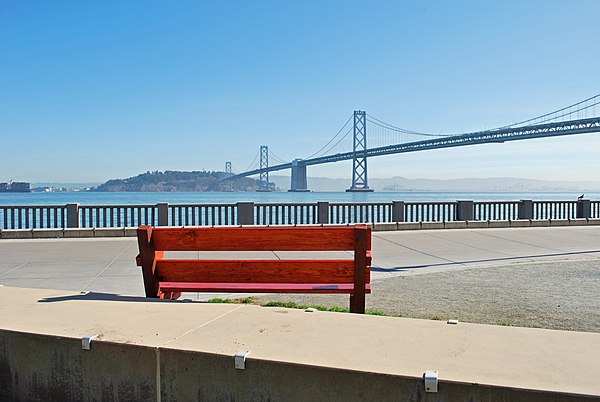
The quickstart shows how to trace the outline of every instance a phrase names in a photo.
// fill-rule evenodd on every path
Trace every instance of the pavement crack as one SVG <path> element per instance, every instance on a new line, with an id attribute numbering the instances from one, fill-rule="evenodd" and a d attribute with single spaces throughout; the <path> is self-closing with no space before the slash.
<path id="1" fill-rule="evenodd" d="M 116 261 L 128 250 L 131 248 L 134 243 L 135 242 L 130 242 L 128 246 L 120 253 L 105 267 L 81 290 L 85 291 L 88 290 L 89 286 L 96 280 Z"/>
<path id="2" fill-rule="evenodd" d="M 24 266 L 28 265 L 28 264 L 33 261 L 30 261 L 23 263 L 1 274 L 0 273 L 0 277 L 3 277 L 16 270 L 23 267 Z"/>
<path id="3" fill-rule="evenodd" d="M 442 239 L 442 240 L 468 247 L 473 249 L 485 251 L 490 251 L 489 248 L 478 247 L 473 245 L 466 242 L 449 239 L 445 237 L 433 234 L 434 233 L 427 233 L 428 236 L 433 237 L 437 239 Z M 511 256 L 510 254 L 504 253 L 500 251 L 494 250 L 493 249 L 494 253 L 495 253 L 506 256 Z M 470 231 L 471 233 L 480 234 L 480 233 L 474 231 Z"/>
<path id="4" fill-rule="evenodd" d="M 197 330 L 218 320 L 244 307 L 244 305 L 241 305 L 237 307 L 218 316 L 193 328 L 165 342 L 162 346 L 163 347 L 169 344 L 170 343 L 175 341 Z"/>
<path id="5" fill-rule="evenodd" d="M 33 262 L 37 259 L 37 260 L 41 260 L 42 258 L 52 254 L 52 251 L 46 251 L 39 256 L 29 259 L 28 261 L 21 264 L 1 274 L 0 273 L 0 277 L 2 277 L 19 269 Z M 59 250 L 61 250 L 61 247 L 59 247 Z"/>
<path id="6" fill-rule="evenodd" d="M 487 233 L 479 232 L 477 232 L 484 236 L 486 236 L 514 243 L 519 244 L 530 246 L 542 249 L 556 251 L 561 252 L 565 252 L 565 250 L 554 248 L 549 247 L 545 247 L 531 243 L 523 241 L 515 240 L 500 236 Z"/>
<path id="7" fill-rule="evenodd" d="M 406 249 L 409 250 L 425 255 L 444 261 L 456 264 L 464 265 L 463 263 L 442 257 L 413 248 L 396 242 L 386 238 L 375 235 L 372 236 L 376 238 L 396 245 Z"/>

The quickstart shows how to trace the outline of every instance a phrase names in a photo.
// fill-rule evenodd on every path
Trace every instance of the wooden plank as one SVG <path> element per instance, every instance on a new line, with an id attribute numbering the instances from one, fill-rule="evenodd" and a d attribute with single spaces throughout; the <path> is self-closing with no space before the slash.
<path id="1" fill-rule="evenodd" d="M 354 288 L 353 284 L 327 284 L 317 283 L 295 284 L 269 283 L 213 283 L 191 282 L 160 282 L 160 290 L 164 292 L 222 292 L 245 293 L 311 293 L 334 294 L 354 293 Z M 365 293 L 371 293 L 370 285 L 366 285 Z"/>
<path id="2" fill-rule="evenodd" d="M 274 283 L 354 283 L 354 260 L 348 260 L 159 260 L 157 267 L 157 276 L 160 281 L 175 282 L 220 282 L 224 283 L 239 282 Z"/>
<path id="3" fill-rule="evenodd" d="M 155 249 L 167 251 L 194 251 L 199 250 L 222 251 L 321 251 L 354 250 L 354 226 L 314 226 L 312 227 L 250 227 L 200 228 L 154 228 L 152 232 L 152 239 Z"/>

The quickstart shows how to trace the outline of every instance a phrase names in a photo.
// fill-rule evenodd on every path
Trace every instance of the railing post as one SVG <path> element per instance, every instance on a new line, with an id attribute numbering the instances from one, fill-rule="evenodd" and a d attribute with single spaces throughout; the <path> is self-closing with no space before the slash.
<path id="1" fill-rule="evenodd" d="M 404 202 L 402 201 L 393 201 L 392 204 L 392 222 L 404 222 L 405 217 L 404 216 Z"/>
<path id="2" fill-rule="evenodd" d="M 254 202 L 236 202 L 237 214 L 237 225 L 254 225 Z"/>
<path id="3" fill-rule="evenodd" d="M 576 218 L 591 218 L 591 201 L 587 199 L 579 199 L 581 200 L 577 200 L 576 209 Z"/>
<path id="4" fill-rule="evenodd" d="M 167 203 L 159 203 L 157 204 L 158 210 L 158 226 L 168 226 L 169 224 L 169 204 Z"/>
<path id="5" fill-rule="evenodd" d="M 328 224 L 329 222 L 329 202 L 318 202 L 317 205 L 318 214 L 318 218 L 317 223 L 322 224 Z"/>
<path id="6" fill-rule="evenodd" d="M 518 206 L 518 219 L 521 220 L 528 220 L 533 219 L 533 201 L 531 200 L 520 200 Z"/>
<path id="7" fill-rule="evenodd" d="M 470 200 L 457 200 L 456 217 L 456 221 L 464 221 L 473 220 L 473 206 L 474 202 Z"/>
<path id="8" fill-rule="evenodd" d="M 77 203 L 73 203 L 71 204 L 66 204 L 67 222 L 67 228 L 79 228 L 80 223 L 79 214 L 79 204 Z"/>

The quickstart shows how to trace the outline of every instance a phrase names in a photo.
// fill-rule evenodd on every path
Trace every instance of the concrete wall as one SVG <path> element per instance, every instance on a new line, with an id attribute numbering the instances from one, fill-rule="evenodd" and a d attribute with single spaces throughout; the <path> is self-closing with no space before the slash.
<path id="1" fill-rule="evenodd" d="M 243 401 L 499 401 L 582 401 L 589 397 L 542 391 L 515 389 L 456 382 L 440 381 L 438 393 L 425 393 L 422 379 L 369 372 L 320 367 L 248 358 L 245 370 L 235 370 L 232 356 L 165 348 L 155 348 L 123 343 L 92 341 L 91 351 L 81 350 L 81 339 L 0 330 L 0 401 Z"/>
<path id="2" fill-rule="evenodd" d="M 83 351 L 80 339 L 68 338 L 46 335 L 1 330 L 0 335 L 0 401 L 116 401 L 120 400 L 141 401 L 149 401 L 156 400 L 156 376 L 155 351 L 150 348 L 103 342 L 94 343 L 92 351 Z"/>
<path id="3" fill-rule="evenodd" d="M 527 219 L 521 220 L 497 220 L 475 221 L 461 221 L 439 222 L 409 222 L 387 223 L 377 223 L 373 224 L 373 230 L 378 231 L 409 230 L 453 229 L 462 229 L 469 228 L 473 229 L 490 228 L 543 227 L 556 226 L 577 226 L 600 225 L 600 219 L 586 218 L 579 218 L 577 219 L 545 220 L 531 220 Z"/>

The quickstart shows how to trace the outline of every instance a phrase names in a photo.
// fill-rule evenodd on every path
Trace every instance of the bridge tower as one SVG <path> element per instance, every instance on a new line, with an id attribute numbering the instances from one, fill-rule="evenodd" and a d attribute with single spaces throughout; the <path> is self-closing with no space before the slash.
<path id="1" fill-rule="evenodd" d="M 232 175 L 232 166 L 231 161 L 226 161 L 225 164 L 225 177 L 228 177 Z M 231 180 L 229 180 L 227 181 L 227 185 L 226 187 L 227 191 L 233 191 L 233 184 Z"/>
<path id="2" fill-rule="evenodd" d="M 307 188 L 307 184 L 306 163 L 301 159 L 295 159 L 292 161 L 291 174 L 291 187 L 289 192 L 307 192 L 311 191 Z"/>
<path id="3" fill-rule="evenodd" d="M 270 191 L 269 185 L 268 162 L 268 145 L 260 145 L 260 168 L 259 183 L 259 187 L 258 191 L 262 192 L 266 192 Z"/>
<path id="4" fill-rule="evenodd" d="M 354 130 L 353 153 L 353 165 L 352 184 L 350 188 L 346 190 L 347 192 L 362 191 L 374 191 L 368 187 L 367 168 L 367 159 L 366 155 L 367 145 L 366 111 L 358 111 L 354 111 Z"/>

